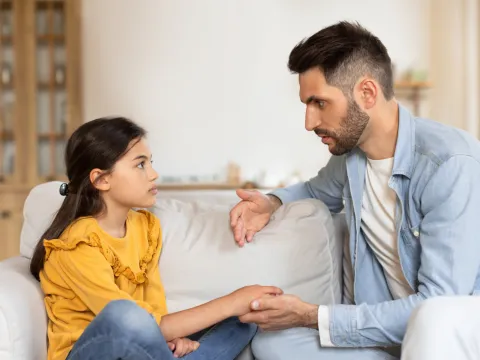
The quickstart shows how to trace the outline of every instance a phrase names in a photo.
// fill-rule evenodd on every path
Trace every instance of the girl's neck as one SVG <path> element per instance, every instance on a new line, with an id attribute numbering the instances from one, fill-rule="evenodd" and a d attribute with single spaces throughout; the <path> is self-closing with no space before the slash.
<path id="1" fill-rule="evenodd" d="M 107 206 L 110 204 L 105 204 L 107 205 L 105 211 L 97 216 L 96 219 L 100 227 L 106 232 L 113 237 L 117 238 L 121 238 L 125 237 L 126 233 L 126 220 L 130 209 L 116 206 Z"/>

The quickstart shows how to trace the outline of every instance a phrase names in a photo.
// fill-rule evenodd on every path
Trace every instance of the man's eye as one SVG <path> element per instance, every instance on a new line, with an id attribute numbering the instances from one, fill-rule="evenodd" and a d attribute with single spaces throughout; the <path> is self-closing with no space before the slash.
<path id="1" fill-rule="evenodd" d="M 325 101 L 321 100 L 319 100 L 318 99 L 317 104 L 320 108 L 324 108 L 325 104 Z"/>

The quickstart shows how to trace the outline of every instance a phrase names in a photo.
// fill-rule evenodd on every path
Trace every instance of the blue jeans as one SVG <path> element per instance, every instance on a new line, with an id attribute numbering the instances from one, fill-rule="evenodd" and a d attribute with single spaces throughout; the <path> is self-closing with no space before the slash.
<path id="1" fill-rule="evenodd" d="M 175 359 L 155 320 L 148 312 L 131 301 L 125 300 L 117 300 L 111 302 L 99 313 L 85 330 L 73 347 L 66 360 L 91 360 L 95 359 L 110 360 L 164 360 Z M 213 360 L 217 359 L 232 360 L 246 347 L 256 333 L 257 329 L 255 325 L 242 323 L 236 318 L 230 318 L 190 338 L 200 342 L 200 348 L 182 358 L 186 360 Z"/>

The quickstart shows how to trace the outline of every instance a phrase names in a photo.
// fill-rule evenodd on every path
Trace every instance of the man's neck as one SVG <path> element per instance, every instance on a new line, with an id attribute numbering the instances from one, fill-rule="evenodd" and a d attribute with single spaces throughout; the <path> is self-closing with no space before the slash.
<path id="1" fill-rule="evenodd" d="M 394 156 L 397 139 L 399 124 L 399 113 L 398 104 L 394 99 L 384 104 L 385 105 L 377 111 L 376 115 L 372 115 L 368 126 L 365 133 L 366 137 L 360 146 L 360 148 L 366 155 L 369 159 L 378 160 L 390 158 Z"/>

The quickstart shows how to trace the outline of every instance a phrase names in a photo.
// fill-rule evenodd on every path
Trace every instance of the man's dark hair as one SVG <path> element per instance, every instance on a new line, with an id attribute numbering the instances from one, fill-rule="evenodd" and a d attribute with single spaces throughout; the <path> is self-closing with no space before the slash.
<path id="1" fill-rule="evenodd" d="M 339 88 L 347 97 L 351 96 L 356 81 L 362 76 L 368 75 L 377 80 L 381 87 L 385 98 L 389 101 L 394 95 L 393 85 L 392 64 L 386 48 L 378 38 L 359 24 L 343 21 L 325 28 L 297 44 L 291 52 L 289 58 L 288 66 L 291 72 L 299 74 L 316 67 L 323 72 L 328 84 Z"/>

